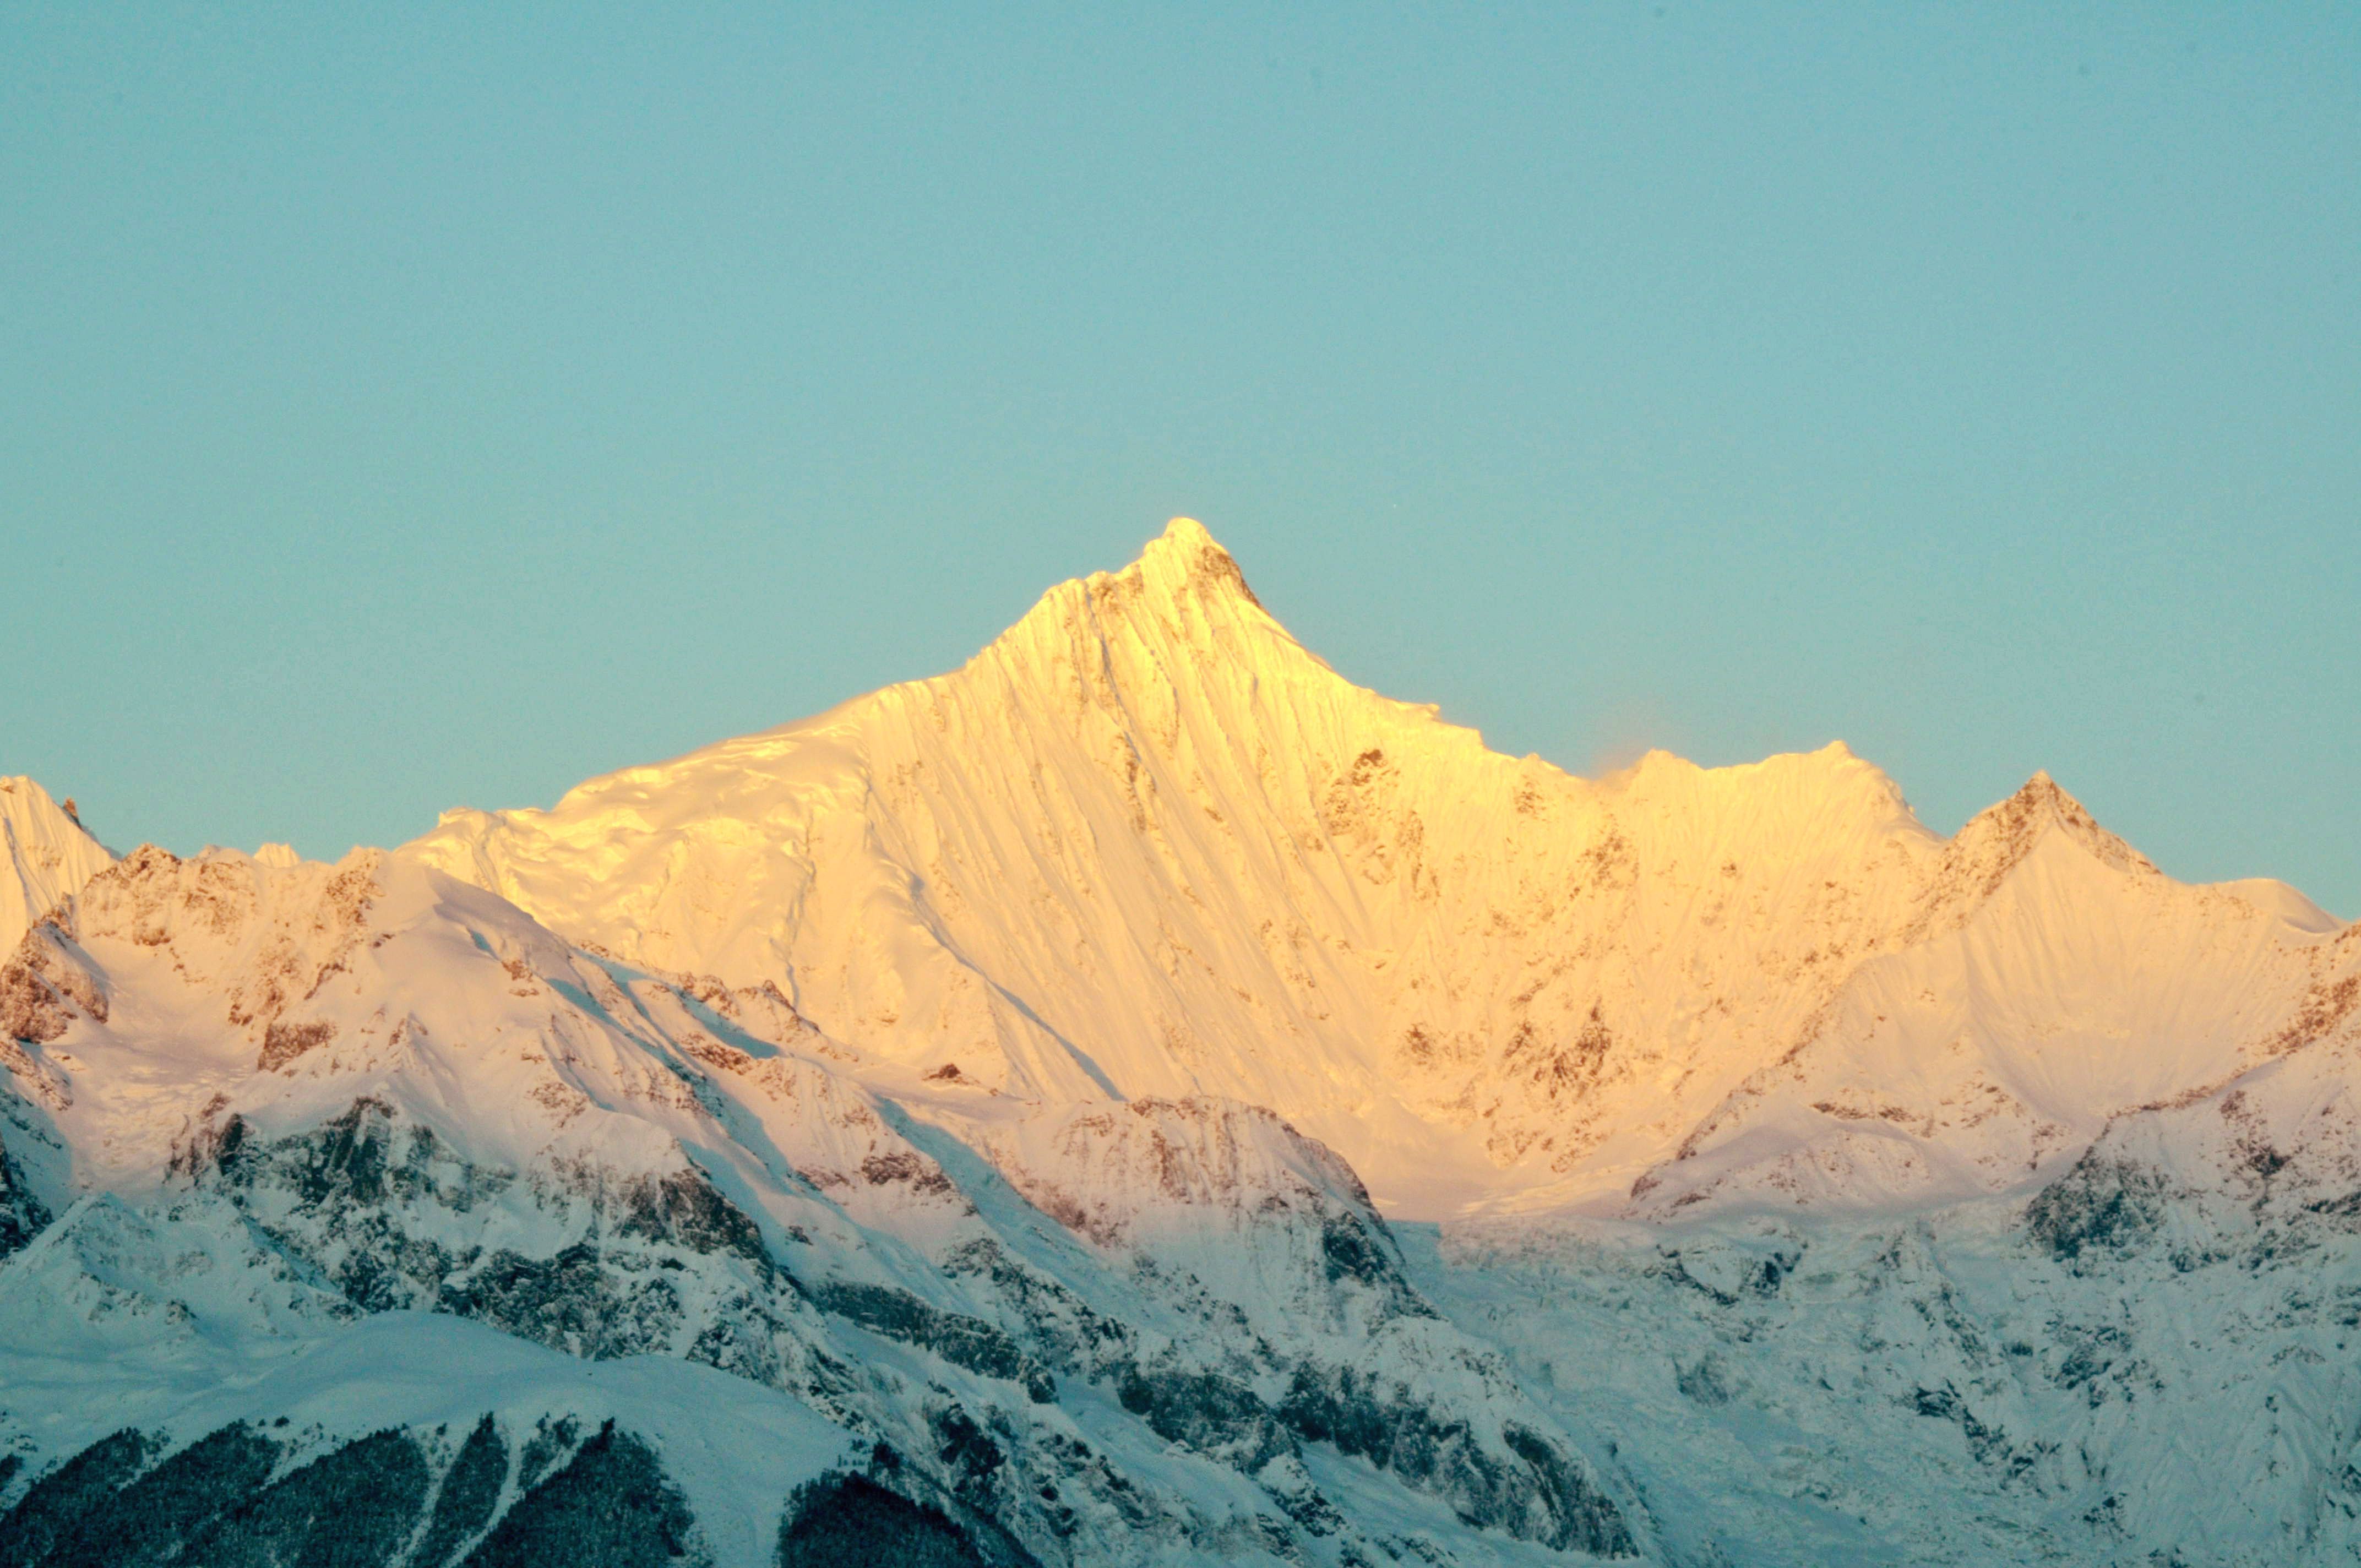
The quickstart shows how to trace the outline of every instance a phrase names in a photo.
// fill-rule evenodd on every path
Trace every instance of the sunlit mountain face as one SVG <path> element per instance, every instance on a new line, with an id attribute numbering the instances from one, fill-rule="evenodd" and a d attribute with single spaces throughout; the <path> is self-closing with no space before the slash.
<path id="1" fill-rule="evenodd" d="M 111 853 L 31 780 L 0 781 L 0 1563 L 2346 1563 L 2361 1552 L 2361 938 L 2278 883 L 2176 883 L 2041 774 L 1945 839 L 1846 747 L 1710 771 L 1657 752 L 1615 778 L 1585 781 L 1345 681 L 1274 621 L 1206 531 L 1178 520 L 1126 569 L 1060 585 L 961 670 L 577 788 L 549 810 L 452 810 L 420 841 L 323 866 L 278 850 Z"/>

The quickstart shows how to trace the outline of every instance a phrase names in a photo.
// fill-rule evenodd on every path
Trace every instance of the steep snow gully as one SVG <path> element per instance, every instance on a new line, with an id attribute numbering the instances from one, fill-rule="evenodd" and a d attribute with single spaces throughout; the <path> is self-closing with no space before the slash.
<path id="1" fill-rule="evenodd" d="M 2041 774 L 1946 840 L 1919 825 L 1890 779 L 1841 747 L 1713 771 L 1655 753 L 1617 779 L 1586 782 L 1345 682 L 1270 618 L 1223 548 L 1182 519 L 1124 570 L 1062 585 L 961 670 L 575 789 L 550 810 L 454 810 L 416 843 L 319 865 L 284 850 L 110 853 L 31 780 L 0 780 L 0 1564 L 814 1564 L 2322 1563 L 2361 1561 L 2361 938 L 2277 883 L 2176 883 Z"/>

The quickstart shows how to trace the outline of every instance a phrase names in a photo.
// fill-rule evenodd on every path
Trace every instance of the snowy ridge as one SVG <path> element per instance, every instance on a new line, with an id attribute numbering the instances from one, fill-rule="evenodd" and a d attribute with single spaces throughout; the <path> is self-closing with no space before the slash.
<path id="1" fill-rule="evenodd" d="M 58 805 L 38 783 L 24 776 L 0 777 L 0 852 L 5 852 L 5 866 L 0 866 L 0 951 L 12 950 L 31 925 L 111 862 L 115 857 L 82 828 L 76 814 Z"/>
<path id="2" fill-rule="evenodd" d="M 2100 829 L 2054 784 L 2037 778 L 2017 797 L 1973 820 L 1953 844 L 1922 915 L 1928 935 L 1862 964 L 1782 1061 L 1756 1076 L 1691 1135 L 1675 1158 L 1635 1183 L 1634 1196 L 1654 1212 L 1726 1193 L 1877 1206 L 1951 1200 L 2016 1186 L 2080 1152 L 2116 1118 L 2206 1094 L 2261 1063 L 2318 1041 L 2347 1041 L 2361 1034 L 2351 1000 L 2361 984 L 2361 955 L 2319 911 L 2273 883 L 2225 890 L 2176 884 Z"/>

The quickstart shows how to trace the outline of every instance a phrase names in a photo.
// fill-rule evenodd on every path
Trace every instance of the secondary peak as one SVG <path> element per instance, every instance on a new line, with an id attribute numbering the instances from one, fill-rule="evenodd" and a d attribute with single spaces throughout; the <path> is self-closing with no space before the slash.
<path id="1" fill-rule="evenodd" d="M 2028 809 L 2047 809 L 2070 821 L 2093 822 L 2082 804 L 2057 783 L 2046 770 L 2037 770 L 2011 798 L 2011 802 Z"/>

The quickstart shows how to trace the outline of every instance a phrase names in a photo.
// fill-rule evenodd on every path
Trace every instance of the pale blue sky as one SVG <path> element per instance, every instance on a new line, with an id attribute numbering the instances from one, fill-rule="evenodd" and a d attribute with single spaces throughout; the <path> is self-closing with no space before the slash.
<path id="1" fill-rule="evenodd" d="M 1265 603 L 1348 675 L 1583 771 L 1661 744 L 1713 763 L 1847 739 L 1945 830 L 2044 766 L 2176 875 L 2281 875 L 2346 916 L 2361 905 L 2361 6 L 1699 6 L 1576 7 L 626 8 L 0 6 L 0 530 L 5 530 L 0 770 L 38 775 L 117 846 L 289 839 L 314 855 L 415 835 L 445 806 L 545 803 L 583 776 L 812 712 L 864 688 L 956 665 L 1059 578 L 1122 563 L 1174 512 L 1199 516 L 1238 554 Z"/>

